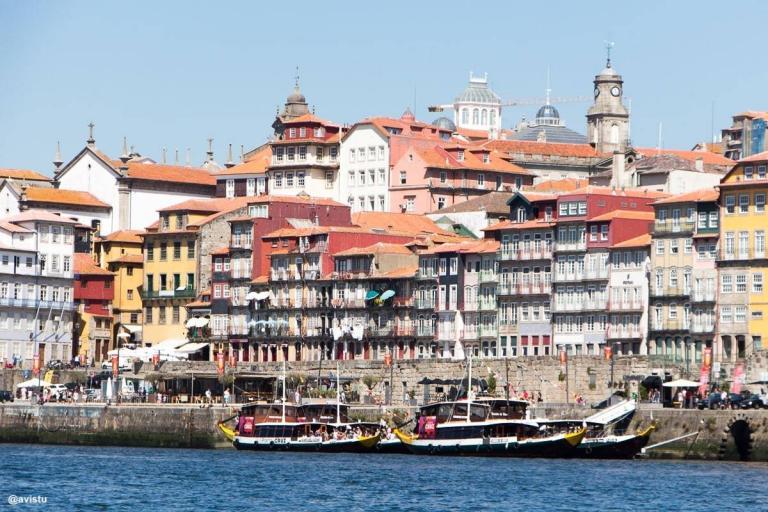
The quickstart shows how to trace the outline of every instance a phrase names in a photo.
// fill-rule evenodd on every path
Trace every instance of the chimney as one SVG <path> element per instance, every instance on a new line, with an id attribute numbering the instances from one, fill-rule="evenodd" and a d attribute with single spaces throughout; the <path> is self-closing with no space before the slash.
<path id="1" fill-rule="evenodd" d="M 232 145 L 231 142 L 228 146 L 228 156 L 227 161 L 225 164 L 226 167 L 229 168 L 233 167 L 235 165 L 232 159 Z"/>
<path id="2" fill-rule="evenodd" d="M 207 157 L 206 161 L 211 162 L 213 161 L 214 153 L 212 147 L 213 142 L 214 138 L 208 138 L 208 146 Z"/>
<path id="3" fill-rule="evenodd" d="M 121 162 L 124 164 L 130 159 L 130 156 L 127 143 L 127 137 L 124 137 L 123 142 L 123 146 L 122 153 L 120 157 Z"/>
<path id="4" fill-rule="evenodd" d="M 164 166 L 167 162 L 167 149 L 168 148 L 164 147 L 162 149 L 162 164 L 164 164 Z"/>
<path id="5" fill-rule="evenodd" d="M 188 147 L 187 149 L 186 160 L 186 165 L 187 167 L 191 167 L 191 148 Z"/>
<path id="6" fill-rule="evenodd" d="M 26 205 L 27 199 L 27 188 L 28 188 L 27 184 L 22 184 L 20 193 L 19 206 L 20 210 L 25 210 L 29 207 Z"/>
<path id="7" fill-rule="evenodd" d="M 58 172 L 63 162 L 61 155 L 60 145 L 60 141 L 57 141 L 55 156 L 53 162 L 54 168 L 55 166 L 55 172 Z"/>
<path id="8" fill-rule="evenodd" d="M 704 165 L 703 158 L 701 157 L 697 157 L 695 161 L 695 169 L 700 172 L 704 172 Z"/>
<path id="9" fill-rule="evenodd" d="M 615 188 L 622 188 L 626 186 L 625 156 L 623 152 L 615 151 L 613 154 L 612 168 L 611 186 Z"/>

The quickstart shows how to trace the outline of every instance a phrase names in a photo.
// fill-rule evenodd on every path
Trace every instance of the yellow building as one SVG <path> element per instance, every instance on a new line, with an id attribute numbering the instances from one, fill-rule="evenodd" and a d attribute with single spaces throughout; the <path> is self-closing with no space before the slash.
<path id="1" fill-rule="evenodd" d="M 768 214 L 766 210 L 766 196 L 768 192 L 768 153 L 761 153 L 742 160 L 720 181 L 720 214 L 721 218 L 720 245 L 718 256 L 719 288 L 718 293 L 718 346 L 715 351 L 715 360 L 733 361 L 746 357 L 755 351 L 768 347 L 768 296 L 766 292 L 765 277 L 768 266 L 765 237 L 768 226 Z"/>
<path id="2" fill-rule="evenodd" d="M 114 340 L 120 334 L 119 340 L 124 343 L 140 343 L 142 339 L 142 303 L 140 291 L 143 280 L 143 268 L 144 258 L 142 254 L 143 239 L 140 235 L 142 231 L 128 230 L 120 230 L 112 233 L 95 241 L 95 250 L 98 262 L 101 267 L 110 271 L 114 274 L 113 324 L 115 329 Z"/>
<path id="3" fill-rule="evenodd" d="M 159 220 L 147 228 L 141 235 L 144 241 L 144 280 L 141 291 L 143 311 L 143 342 L 145 346 L 153 346 L 165 340 L 175 340 L 180 344 L 186 339 L 187 333 L 185 326 L 187 315 L 186 305 L 195 299 L 199 289 L 210 286 L 211 268 L 210 256 L 213 249 L 229 243 L 230 233 L 227 214 L 234 216 L 244 214 L 248 197 L 237 198 L 193 199 L 159 210 Z"/>

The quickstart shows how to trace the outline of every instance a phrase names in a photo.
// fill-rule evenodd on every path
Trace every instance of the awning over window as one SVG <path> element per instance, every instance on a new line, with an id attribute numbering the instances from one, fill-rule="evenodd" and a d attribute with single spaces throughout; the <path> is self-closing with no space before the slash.
<path id="1" fill-rule="evenodd" d="M 198 343 L 189 343 L 176 349 L 179 352 L 187 354 L 197 352 L 208 346 L 208 343 L 196 342 Z"/>

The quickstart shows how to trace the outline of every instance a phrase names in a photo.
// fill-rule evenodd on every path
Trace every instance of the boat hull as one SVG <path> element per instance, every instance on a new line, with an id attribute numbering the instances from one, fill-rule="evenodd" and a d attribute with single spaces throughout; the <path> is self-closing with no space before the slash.
<path id="1" fill-rule="evenodd" d="M 374 451 L 378 442 L 378 436 L 371 436 L 352 440 L 324 441 L 319 440 L 315 441 L 299 441 L 291 439 L 266 439 L 242 437 L 235 437 L 233 441 L 234 447 L 239 450 L 268 451 L 318 452 L 339 453 L 362 453 Z"/>
<path id="2" fill-rule="evenodd" d="M 375 451 L 379 453 L 390 454 L 406 454 L 411 453 L 407 446 L 399 439 L 395 438 L 390 440 L 381 440 L 376 446 Z"/>
<path id="3" fill-rule="evenodd" d="M 524 458 L 568 458 L 574 455 L 576 448 L 583 438 L 586 431 L 582 430 L 578 432 L 554 436 L 543 439 L 529 439 L 519 441 L 515 438 L 485 439 L 472 438 L 468 439 L 423 439 L 398 432 L 398 436 L 411 453 L 418 455 L 473 456 L 519 457 Z"/>
<path id="4" fill-rule="evenodd" d="M 574 456 L 578 458 L 607 459 L 633 459 L 647 444 L 655 427 L 651 426 L 636 435 L 622 436 L 618 436 L 601 439 L 586 439 L 579 445 L 575 451 Z"/>

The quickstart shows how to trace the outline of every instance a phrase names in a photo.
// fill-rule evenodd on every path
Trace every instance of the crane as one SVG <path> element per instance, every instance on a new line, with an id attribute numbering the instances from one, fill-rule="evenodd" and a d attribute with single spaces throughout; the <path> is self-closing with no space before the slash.
<path id="1" fill-rule="evenodd" d="M 539 105 L 548 105 L 552 103 L 558 104 L 583 102 L 592 100 L 591 96 L 570 96 L 556 97 L 552 98 L 548 96 L 544 98 L 525 98 L 502 101 L 500 105 L 504 107 Z M 454 108 L 454 104 L 439 104 L 428 106 L 428 112 L 442 112 L 445 110 L 450 110 Z"/>

